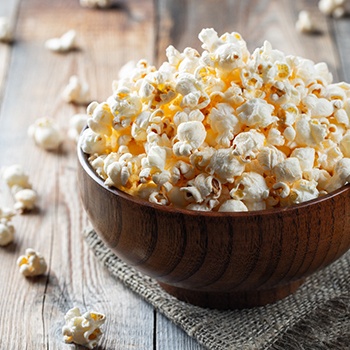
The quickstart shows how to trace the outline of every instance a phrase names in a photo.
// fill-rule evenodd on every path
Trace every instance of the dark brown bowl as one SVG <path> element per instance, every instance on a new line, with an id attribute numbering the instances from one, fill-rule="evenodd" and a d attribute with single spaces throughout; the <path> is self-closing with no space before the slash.
<path id="1" fill-rule="evenodd" d="M 224 309 L 250 307 L 272 303 L 294 292 L 303 282 L 306 277 L 332 263 L 350 248 L 350 184 L 326 196 L 287 208 L 250 212 L 229 213 L 209 212 L 199 212 L 163 207 L 129 195 L 119 190 L 107 188 L 88 163 L 87 158 L 78 145 L 79 166 L 78 171 L 79 189 L 84 207 L 93 226 L 99 235 L 115 254 L 131 266 L 156 279 L 165 290 L 180 299 L 200 306 Z"/>

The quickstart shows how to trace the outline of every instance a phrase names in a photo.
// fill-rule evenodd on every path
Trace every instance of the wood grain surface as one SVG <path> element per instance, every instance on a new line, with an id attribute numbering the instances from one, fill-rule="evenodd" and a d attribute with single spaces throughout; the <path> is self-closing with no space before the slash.
<path id="1" fill-rule="evenodd" d="M 111 10 L 95 10 L 80 8 L 78 0 L 7 0 L 0 2 L 0 15 L 11 18 L 15 33 L 15 41 L 12 45 L 0 44 L 0 167 L 18 163 L 23 165 L 40 197 L 37 211 L 13 219 L 16 229 L 15 242 L 7 247 L 0 247 L 1 266 L 0 271 L 0 350 L 74 349 L 74 345 L 64 345 L 61 333 L 65 312 L 73 305 L 106 313 L 108 318 L 99 349 L 183 349 L 200 350 L 199 345 L 110 276 L 98 263 L 83 241 L 81 231 L 88 223 L 77 193 L 75 144 L 67 139 L 58 153 L 50 153 L 39 150 L 27 136 L 27 128 L 36 118 L 47 116 L 55 119 L 66 129 L 71 115 L 85 109 L 62 102 L 61 93 L 71 74 L 76 74 L 89 83 L 93 99 L 101 101 L 110 95 L 112 82 L 122 64 L 132 59 L 145 58 L 158 63 L 164 60 L 164 50 L 171 43 L 181 50 L 188 46 L 200 49 L 197 33 L 204 27 L 214 27 L 218 32 L 237 31 L 242 34 L 251 50 L 267 39 L 278 49 L 328 63 L 336 81 L 350 78 L 348 37 L 350 32 L 349 18 L 336 20 L 325 17 L 317 11 L 317 0 L 247 0 L 187 0 L 128 0 L 118 1 Z M 23 278 L 16 267 L 16 259 L 28 246 L 39 250 L 48 261 L 49 271 L 45 276 L 31 280 Z M 44 47 L 45 40 L 61 35 L 69 29 L 77 29 L 79 49 L 62 55 L 47 51 Z M 298 12 L 306 8 L 311 10 L 321 34 L 311 36 L 298 34 L 294 27 Z M 5 185 L 1 182 L 0 203 L 10 205 L 14 202 Z"/>

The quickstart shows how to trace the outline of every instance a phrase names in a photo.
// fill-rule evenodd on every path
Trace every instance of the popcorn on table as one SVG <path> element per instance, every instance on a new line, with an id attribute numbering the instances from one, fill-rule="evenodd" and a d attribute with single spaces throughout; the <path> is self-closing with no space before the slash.
<path id="1" fill-rule="evenodd" d="M 8 18 L 6 17 L 0 17 L 0 42 L 9 43 L 13 40 L 13 34 L 10 22 Z"/>
<path id="2" fill-rule="evenodd" d="M 111 6 L 112 0 L 80 0 L 80 5 L 84 7 L 91 8 L 107 8 Z"/>
<path id="3" fill-rule="evenodd" d="M 70 139 L 71 139 L 76 142 L 77 142 L 82 131 L 87 124 L 88 116 L 89 115 L 85 114 L 79 113 L 81 114 L 76 114 L 71 117 L 69 121 L 68 135 Z"/>
<path id="4" fill-rule="evenodd" d="M 40 118 L 35 121 L 35 123 L 30 126 L 28 130 L 28 135 L 33 139 L 37 146 L 46 150 L 50 151 L 57 150 L 60 146 L 63 140 L 63 134 L 59 126 L 53 119 L 47 118 Z"/>
<path id="5" fill-rule="evenodd" d="M 92 350 L 98 343 L 101 337 L 102 333 L 100 328 L 104 323 L 106 318 L 104 314 L 98 313 L 93 311 L 87 312 L 82 315 L 78 307 L 74 307 L 67 312 L 65 316 L 66 325 L 61 329 L 66 343 L 73 343 L 77 344 L 82 345 Z"/>
<path id="6" fill-rule="evenodd" d="M 0 218 L 0 246 L 4 246 L 7 245 L 13 241 L 14 237 L 15 229 L 13 225 L 8 219 L 4 218 Z"/>
<path id="7" fill-rule="evenodd" d="M 74 75 L 70 77 L 69 82 L 62 92 L 62 97 L 66 102 L 86 105 L 90 102 L 89 87 L 85 82 L 81 81 L 81 80 L 78 76 Z"/>
<path id="8" fill-rule="evenodd" d="M 67 52 L 75 48 L 76 48 L 76 31 L 74 30 L 70 30 L 64 34 L 60 37 L 58 38 L 54 38 L 50 39 L 45 42 L 45 47 L 50 50 L 56 52 Z"/>
<path id="9" fill-rule="evenodd" d="M 25 255 L 20 256 L 17 261 L 17 265 L 19 266 L 20 273 L 27 277 L 31 277 L 41 275 L 45 273 L 47 269 L 47 265 L 45 260 L 43 256 L 38 252 L 30 248 L 29 248 L 25 250 Z"/>
<path id="10" fill-rule="evenodd" d="M 323 14 L 337 18 L 343 17 L 346 13 L 346 9 L 345 4 L 346 6 L 346 1 L 344 0 L 320 0 L 318 4 L 319 9 Z"/>
<path id="11" fill-rule="evenodd" d="M 219 37 L 213 29 L 203 29 L 199 35 L 204 51 L 200 53 L 189 47 L 181 53 L 171 46 L 166 51 L 168 60 L 157 69 L 145 60 L 125 64 L 117 81 L 113 81 L 113 94 L 104 103 L 92 102 L 87 109 L 89 127 L 83 132 L 80 142 L 82 150 L 89 155 L 89 162 L 106 184 L 156 204 L 196 210 L 225 212 L 232 211 L 260 210 L 296 204 L 318 197 L 341 187 L 350 181 L 350 85 L 346 83 L 332 83 L 332 76 L 325 63 L 316 63 L 301 57 L 287 55 L 273 48 L 269 42 L 249 53 L 244 40 L 239 33 L 226 33 Z"/>
<path id="12" fill-rule="evenodd" d="M 300 11 L 298 15 L 298 19 L 295 25 L 296 29 L 301 33 L 311 33 L 315 31 L 315 25 L 313 21 L 312 20 L 310 13 L 307 11 Z"/>

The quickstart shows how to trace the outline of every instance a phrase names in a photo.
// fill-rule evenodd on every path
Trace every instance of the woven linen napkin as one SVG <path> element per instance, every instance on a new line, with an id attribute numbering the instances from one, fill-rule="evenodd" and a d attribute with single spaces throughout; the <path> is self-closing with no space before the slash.
<path id="1" fill-rule="evenodd" d="M 296 293 L 274 304 L 250 309 L 225 311 L 215 310 L 197 307 L 178 300 L 165 292 L 155 281 L 130 267 L 118 258 L 101 240 L 93 229 L 89 228 L 84 231 L 85 240 L 98 259 L 108 269 L 110 273 L 143 298 L 206 348 L 216 350 L 249 350 L 258 350 L 277 349 L 281 350 L 310 349 L 314 350 L 333 349 L 339 350 L 350 349 L 350 251 L 330 266 L 308 278 Z"/>

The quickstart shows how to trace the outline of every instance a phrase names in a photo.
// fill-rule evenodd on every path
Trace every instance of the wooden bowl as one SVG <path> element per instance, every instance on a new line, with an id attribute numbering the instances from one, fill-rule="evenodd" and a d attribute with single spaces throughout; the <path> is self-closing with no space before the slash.
<path id="1" fill-rule="evenodd" d="M 332 263 L 350 248 L 350 184 L 326 196 L 287 208 L 250 212 L 228 213 L 190 211 L 159 206 L 129 195 L 116 189 L 107 188 L 88 163 L 87 158 L 78 145 L 79 168 L 78 172 L 79 188 L 83 204 L 90 220 L 97 233 L 116 255 L 133 267 L 157 280 L 166 291 L 180 299 L 199 306 L 224 309 L 251 307 L 272 303 L 294 292 L 303 282 L 306 277 Z"/>

